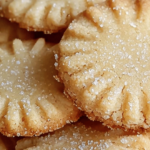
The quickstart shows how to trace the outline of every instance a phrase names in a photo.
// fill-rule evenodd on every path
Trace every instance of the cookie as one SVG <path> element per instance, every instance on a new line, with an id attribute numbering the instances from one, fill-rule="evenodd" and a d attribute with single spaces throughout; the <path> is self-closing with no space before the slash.
<path id="1" fill-rule="evenodd" d="M 42 0 L 30 0 L 26 1 L 18 0 L 10 0 L 8 1 L 0 1 L 0 5 L 1 9 L 0 12 L 1 16 L 5 16 L 6 17 L 11 21 L 18 22 L 21 27 L 26 28 L 29 30 L 39 31 L 43 31 L 46 33 L 52 33 L 57 32 L 63 30 L 67 27 L 74 17 L 75 17 L 81 12 L 82 12 L 89 6 L 99 2 L 104 1 L 105 0 L 76 0 L 78 1 L 70 0 Z"/>
<path id="2" fill-rule="evenodd" d="M 64 83 L 65 87 L 65 93 L 75 102 L 79 109 L 83 110 L 90 119 L 93 120 L 103 121 L 105 125 L 107 125 L 113 128 L 118 127 L 126 129 L 140 130 L 141 129 L 148 129 L 150 125 L 150 65 L 149 67 L 150 59 L 150 33 L 149 28 L 150 0 L 144 0 L 139 1 L 131 0 L 123 1 L 117 0 L 110 0 L 100 4 L 89 8 L 75 19 L 69 26 L 64 35 L 60 43 L 59 48 L 55 55 L 56 59 L 55 65 L 59 71 L 58 76 L 60 81 Z"/>
<path id="3" fill-rule="evenodd" d="M 42 137 L 26 138 L 22 139 L 17 142 L 16 150 L 35 150 L 48 149 L 55 150 L 55 149 L 59 150 L 63 149 L 70 150 L 76 149 L 85 150 L 95 149 L 104 150 L 143 150 L 141 149 L 147 150 L 149 149 L 150 135 L 149 133 L 141 133 L 141 134 L 129 132 L 124 132 L 124 131 L 120 129 L 116 130 L 111 130 L 106 127 L 104 127 L 101 123 L 97 122 L 93 122 L 84 118 L 78 122 L 74 124 L 67 125 L 63 128 L 54 132 L 54 133 L 46 135 L 40 136 Z"/>
<path id="4" fill-rule="evenodd" d="M 16 24 L 18 23 L 12 23 L 7 20 L 7 19 L 0 17 L 0 42 L 5 42 L 13 40 L 14 38 L 18 38 L 22 40 L 28 40 L 34 38 L 34 34 L 33 32 L 29 32 L 24 29 L 18 28 L 20 27 Z"/>
<path id="5" fill-rule="evenodd" d="M 46 43 L 44 39 L 40 38 L 41 39 L 34 40 L 22 41 L 18 39 L 9 42 L 5 42 L 0 44 L 0 83 L 0 132 L 8 136 L 28 136 L 39 135 L 46 132 L 55 130 L 61 127 L 70 122 L 77 121 L 80 116 L 80 111 L 74 106 L 72 101 L 66 98 L 63 93 L 63 85 L 59 83 L 55 80 L 53 76 L 57 74 L 54 65 L 55 60 L 54 57 L 53 50 L 57 49 L 57 45 Z"/>

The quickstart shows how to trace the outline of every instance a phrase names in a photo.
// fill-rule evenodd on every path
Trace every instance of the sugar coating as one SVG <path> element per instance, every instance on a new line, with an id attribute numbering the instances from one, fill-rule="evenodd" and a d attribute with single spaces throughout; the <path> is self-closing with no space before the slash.
<path id="1" fill-rule="evenodd" d="M 75 121 L 80 117 L 80 113 L 74 105 L 73 107 L 73 102 L 67 99 L 63 94 L 63 85 L 55 80 L 53 76 L 57 74 L 57 73 L 54 67 L 54 57 L 53 50 L 58 47 L 50 43 L 46 43 L 44 39 L 40 38 L 41 39 L 35 40 L 23 41 L 16 39 L 11 42 L 0 43 L 0 100 L 0 132 L 8 136 L 29 136 L 38 135 L 46 132 L 55 130 L 61 127 L 70 122 Z"/>
<path id="2" fill-rule="evenodd" d="M 43 136 L 31 138 L 26 138 L 22 139 L 17 142 L 16 150 L 38 150 L 42 149 L 53 150 L 103 150 L 147 150 L 149 149 L 149 133 L 143 133 L 139 134 L 130 132 L 125 132 L 121 129 L 111 130 L 106 127 L 104 127 L 101 123 L 97 122 L 90 122 L 92 121 L 82 119 L 77 123 L 69 125 L 67 125 L 63 128 L 51 134 L 50 134 Z"/>
<path id="3" fill-rule="evenodd" d="M 33 32 L 28 32 L 24 29 L 19 28 L 19 26 L 15 23 L 10 23 L 7 19 L 0 17 L 0 42 L 6 42 L 12 40 L 16 38 L 18 38 L 22 40 L 28 40 L 34 38 L 34 36 Z"/>
<path id="4" fill-rule="evenodd" d="M 117 126 L 128 129 L 133 129 L 137 130 L 141 128 L 147 129 L 150 125 L 150 49 L 149 45 L 150 41 L 149 18 L 150 10 L 148 9 L 150 5 L 150 1 L 147 0 L 143 1 L 134 1 L 129 0 L 125 1 L 115 0 L 111 0 L 89 8 L 75 19 L 69 26 L 60 43 L 60 49 L 56 54 L 58 55 L 57 62 L 58 76 L 65 86 L 65 93 L 71 97 L 79 108 L 84 111 L 90 119 L 102 121 L 113 128 Z"/>
<path id="5" fill-rule="evenodd" d="M 81 12 L 83 12 L 87 7 L 105 0 L 75 0 L 77 1 L 71 0 L 9 0 L 7 1 L 0 1 L 0 15 L 3 16 L 7 17 L 9 20 L 14 22 L 18 22 L 21 27 L 26 28 L 29 30 L 38 31 L 43 31 L 46 33 L 50 33 L 57 32 L 66 28 L 72 20 L 74 18 Z"/>

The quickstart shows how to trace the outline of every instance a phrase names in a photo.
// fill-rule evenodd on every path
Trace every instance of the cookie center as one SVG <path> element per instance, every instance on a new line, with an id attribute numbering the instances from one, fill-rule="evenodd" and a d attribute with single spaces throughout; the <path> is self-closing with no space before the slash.
<path id="1" fill-rule="evenodd" d="M 17 100 L 25 101 L 31 103 L 35 100 L 49 99 L 49 98 L 53 99 L 53 95 L 56 87 L 58 86 L 52 86 L 57 83 L 52 76 L 56 74 L 56 73 L 54 66 L 53 67 L 54 61 L 53 53 L 48 46 L 44 48 L 39 52 L 38 51 L 38 46 L 40 50 L 40 45 L 37 44 L 41 44 L 40 39 L 36 44 L 36 49 L 32 48 L 32 42 L 27 43 L 29 42 L 21 43 L 18 39 L 13 42 L 14 51 L 7 51 L 6 53 L 5 47 L 0 46 L 2 47 L 0 51 L 4 54 L 2 56 L 1 54 L 0 71 L 1 69 L 0 76 L 0 84 L 1 82 L 0 88 L 1 96 L 4 97 L 13 101 L 19 101 Z M 37 54 L 39 55 L 34 54 L 34 51 L 39 53 Z M 21 47 L 20 48 L 20 43 L 23 46 Z M 62 87 L 59 84 L 60 88 Z"/>

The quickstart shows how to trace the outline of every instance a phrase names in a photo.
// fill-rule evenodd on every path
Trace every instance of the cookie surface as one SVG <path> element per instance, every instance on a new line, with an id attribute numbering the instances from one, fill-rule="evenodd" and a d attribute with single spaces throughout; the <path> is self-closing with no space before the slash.
<path id="1" fill-rule="evenodd" d="M 150 125 L 150 65 L 149 67 L 150 59 L 150 32 L 149 27 L 150 17 L 149 19 L 150 10 L 148 6 L 150 6 L 150 1 L 146 0 L 139 1 L 129 0 L 125 1 L 115 0 L 110 0 L 100 5 L 95 6 L 88 9 L 72 22 L 66 31 L 60 43 L 60 50 L 55 54 L 57 62 L 55 64 L 59 72 L 58 76 L 65 86 L 66 95 L 72 98 L 79 108 L 83 110 L 90 119 L 102 121 L 107 125 L 111 127 L 121 127 L 127 129 L 132 129 L 137 130 L 141 128 L 147 129 Z"/>
<path id="2" fill-rule="evenodd" d="M 54 65 L 54 58 L 53 49 L 56 49 L 57 45 L 53 47 L 53 44 L 47 43 L 41 38 L 37 40 L 22 41 L 18 39 L 16 39 L 10 42 L 1 43 L 0 46 L 0 84 L 0 130 L 4 135 L 11 136 L 30 136 L 37 135 L 58 129 L 59 128 L 70 122 L 75 121 L 80 117 L 80 113 L 70 100 L 67 99 L 63 94 L 63 85 L 58 82 L 52 77 L 57 74 Z"/>
<path id="3" fill-rule="evenodd" d="M 106 127 L 104 127 L 101 123 L 97 122 L 93 122 L 82 118 L 83 119 L 76 123 L 75 124 L 67 125 L 63 128 L 51 134 L 45 135 L 45 136 L 30 138 L 26 138 L 22 139 L 17 142 L 16 150 L 35 150 L 46 149 L 55 150 L 55 149 L 59 150 L 63 149 L 68 150 L 72 150 L 76 149 L 81 150 L 93 149 L 104 150 L 147 150 L 149 149 L 149 144 L 150 140 L 149 137 L 149 133 L 138 134 L 125 132 L 124 131 L 120 129 L 116 130 L 111 130 Z"/>
<path id="4" fill-rule="evenodd" d="M 5 1 L 0 1 L 0 5 L 1 9 L 0 12 L 1 16 L 5 16 L 6 17 L 11 21 L 17 22 L 19 23 L 21 27 L 26 28 L 29 30 L 39 31 L 43 31 L 46 33 L 51 33 L 60 31 L 65 29 L 75 16 L 76 16 L 81 12 L 82 12 L 89 6 L 102 1 L 104 0 L 75 0 L 77 1 L 71 0 L 43 0 L 30 0 L 26 1 L 18 0 L 6 0 L 8 1 L 3 0 Z"/>
<path id="5" fill-rule="evenodd" d="M 15 39 L 13 38 L 18 38 L 22 40 L 28 40 L 34 38 L 34 33 L 32 32 L 28 32 L 24 29 L 18 28 L 20 27 L 16 24 L 18 23 L 12 23 L 6 19 L 5 18 L 1 18 L 0 16 L 0 42 L 5 42 Z"/>

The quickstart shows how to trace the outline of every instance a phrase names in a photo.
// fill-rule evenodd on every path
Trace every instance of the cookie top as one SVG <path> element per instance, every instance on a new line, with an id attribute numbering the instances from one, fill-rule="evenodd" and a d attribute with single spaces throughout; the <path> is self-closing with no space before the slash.
<path id="1" fill-rule="evenodd" d="M 0 130 L 4 135 L 11 136 L 28 136 L 39 135 L 46 132 L 55 130 L 63 126 L 68 123 L 78 120 L 80 116 L 80 112 L 74 105 L 73 107 L 73 102 L 66 98 L 63 93 L 63 85 L 59 83 L 55 80 L 53 76 L 57 74 L 54 65 L 54 57 L 53 50 L 58 48 L 57 46 L 49 43 L 46 43 L 44 39 L 40 38 L 41 39 L 33 40 L 23 41 L 16 39 L 10 42 L 1 43 L 0 46 L 0 104 Z"/>
<path id="2" fill-rule="evenodd" d="M 111 130 L 106 127 L 104 127 L 101 123 L 97 122 L 93 122 L 86 119 L 87 120 L 83 119 L 77 123 L 69 125 L 67 125 L 63 128 L 51 134 L 45 135 L 45 136 L 30 138 L 26 138 L 22 139 L 17 142 L 16 150 L 33 150 L 48 149 L 55 150 L 55 149 L 59 150 L 63 149 L 68 150 L 88 150 L 92 149 L 105 150 L 143 150 L 141 149 L 148 150 L 149 148 L 149 144 L 150 140 L 149 137 L 149 133 L 136 134 L 131 132 L 129 133 L 119 129 L 117 130 Z"/>
<path id="3" fill-rule="evenodd" d="M 18 38 L 22 40 L 28 40 L 34 38 L 34 36 L 35 36 L 33 32 L 29 32 L 24 29 L 19 28 L 18 24 L 16 23 L 12 23 L 6 19 L 1 17 L 0 18 L 0 42 L 5 42 L 10 41 L 16 38 Z"/>
<path id="4" fill-rule="evenodd" d="M 55 65 L 59 72 L 58 76 L 65 86 L 66 95 L 71 97 L 80 109 L 84 110 L 88 117 L 93 120 L 98 120 L 111 127 L 121 127 L 127 129 L 132 129 L 137 130 L 141 128 L 147 129 L 150 125 L 150 49 L 150 35 L 149 24 L 150 20 L 149 16 L 150 12 L 149 8 L 150 4 L 150 0 L 143 0 L 139 1 L 131 0 L 122 1 L 118 0 L 111 0 L 89 8 L 71 23 L 64 35 L 60 43 L 60 49 L 55 53 L 56 61 Z"/>
<path id="5" fill-rule="evenodd" d="M 6 17 L 11 21 L 18 22 L 21 27 L 26 28 L 29 30 L 39 31 L 43 31 L 46 33 L 50 33 L 57 32 L 63 30 L 67 27 L 74 17 L 78 15 L 81 11 L 82 12 L 89 6 L 99 2 L 104 1 L 105 0 L 75 0 L 77 1 L 71 0 L 29 0 L 25 1 L 19 0 L 9 0 L 5 1 L 0 1 L 0 8 L 1 8 L 0 12 L 1 16 L 5 16 Z"/>

